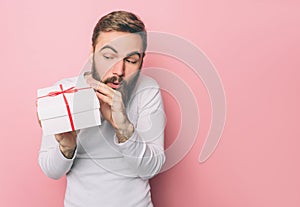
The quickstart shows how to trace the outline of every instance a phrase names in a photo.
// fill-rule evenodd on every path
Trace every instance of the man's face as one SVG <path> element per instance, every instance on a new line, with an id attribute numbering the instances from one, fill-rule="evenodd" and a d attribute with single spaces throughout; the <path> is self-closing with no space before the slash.
<path id="1" fill-rule="evenodd" d="M 121 87 L 124 82 L 130 83 L 131 79 L 136 75 L 137 75 L 141 66 L 143 57 L 143 43 L 141 38 L 139 34 L 132 33 L 111 31 L 112 32 L 100 32 L 100 33 L 97 39 L 97 43 L 95 48 L 93 60 L 94 64 L 93 73 L 94 78 L 100 81 L 105 83 L 113 89 L 117 89 Z"/>

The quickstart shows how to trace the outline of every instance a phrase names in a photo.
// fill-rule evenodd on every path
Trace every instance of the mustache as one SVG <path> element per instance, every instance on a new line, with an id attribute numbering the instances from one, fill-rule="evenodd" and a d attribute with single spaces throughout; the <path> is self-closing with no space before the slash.
<path id="1" fill-rule="evenodd" d="M 113 77 L 110 77 L 103 81 L 104 84 L 111 83 L 113 83 L 117 81 L 120 83 L 124 82 L 123 81 L 123 78 L 119 76 L 120 77 L 116 76 L 111 76 Z"/>

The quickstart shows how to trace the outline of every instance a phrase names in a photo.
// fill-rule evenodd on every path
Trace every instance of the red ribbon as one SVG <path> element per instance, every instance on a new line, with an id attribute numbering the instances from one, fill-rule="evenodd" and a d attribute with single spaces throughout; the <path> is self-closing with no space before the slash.
<path id="1" fill-rule="evenodd" d="M 74 124 L 71 112 L 67 99 L 65 95 L 65 93 L 75 93 L 79 90 L 88 89 L 92 87 L 81 88 L 77 89 L 75 87 L 71 87 L 65 90 L 63 90 L 63 88 L 62 84 L 58 85 L 60 86 L 61 91 L 58 91 L 50 92 L 46 95 L 44 96 L 38 97 L 38 99 L 41 98 L 48 97 L 52 97 L 62 94 L 64 99 L 65 104 L 67 109 L 68 115 L 70 122 L 72 130 L 72 131 L 76 131 L 75 130 Z"/>
<path id="2" fill-rule="evenodd" d="M 61 91 L 59 91 L 49 92 L 48 94 L 44 96 L 38 97 L 38 99 L 40 98 L 49 97 L 53 97 L 61 94 L 68 93 L 74 93 L 78 91 L 79 90 L 74 87 L 71 87 L 65 90 L 64 91 L 61 83 L 60 85 Z"/>

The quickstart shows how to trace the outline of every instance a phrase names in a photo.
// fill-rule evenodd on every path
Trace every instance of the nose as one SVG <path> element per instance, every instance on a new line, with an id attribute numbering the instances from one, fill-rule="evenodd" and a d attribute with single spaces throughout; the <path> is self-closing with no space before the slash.
<path id="1" fill-rule="evenodd" d="M 114 65 L 112 69 L 112 73 L 121 77 L 122 76 L 124 76 L 125 69 L 125 65 L 123 60 L 118 61 L 115 65 Z"/>

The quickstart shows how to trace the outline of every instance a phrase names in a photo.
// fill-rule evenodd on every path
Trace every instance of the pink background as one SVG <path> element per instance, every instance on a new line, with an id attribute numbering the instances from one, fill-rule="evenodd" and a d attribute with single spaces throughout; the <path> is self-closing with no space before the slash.
<path id="1" fill-rule="evenodd" d="M 41 136 L 41 130 L 37 124 L 35 103 L 36 89 L 51 85 L 61 78 L 78 75 L 89 53 L 92 30 L 99 17 L 113 10 L 122 9 L 133 11 L 142 17 L 149 30 L 166 32 L 179 35 L 191 41 L 204 51 L 215 66 L 223 82 L 227 103 L 227 120 L 222 138 L 214 154 L 204 163 L 198 163 L 198 157 L 209 128 L 211 111 L 208 94 L 202 82 L 194 78 L 188 70 L 185 75 L 176 63 L 166 61 L 159 65 L 175 72 L 181 72 L 186 80 L 190 80 L 190 87 L 195 92 L 201 116 L 201 124 L 196 142 L 185 158 L 173 168 L 151 180 L 153 200 L 157 207 L 174 207 L 189 206 L 218 207 L 222 206 L 239 207 L 281 206 L 300 207 L 300 170 L 299 107 L 300 55 L 299 29 L 300 15 L 299 10 L 300 2 L 291 0 L 263 0 L 257 1 L 253 0 L 169 1 L 156 0 L 148 1 L 135 0 L 125 1 L 118 0 L 112 1 L 45 1 L 31 0 L 27 1 L 1 0 L 0 4 L 1 50 L 1 117 L 0 184 L 0 206 L 62 206 L 65 186 L 65 177 L 57 181 L 48 178 L 41 172 L 37 160 Z M 164 99 L 168 104 L 167 110 L 168 122 L 166 132 L 166 144 L 170 145 L 177 133 L 180 122 L 179 108 L 174 99 L 168 94 L 164 92 Z M 153 55 L 146 60 L 146 67 L 155 58 Z"/>

